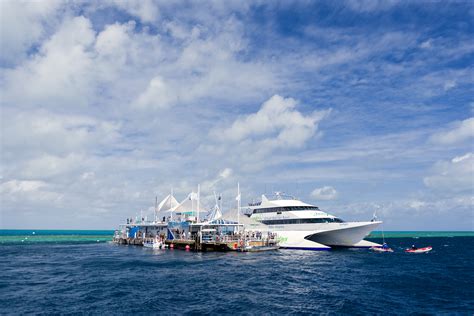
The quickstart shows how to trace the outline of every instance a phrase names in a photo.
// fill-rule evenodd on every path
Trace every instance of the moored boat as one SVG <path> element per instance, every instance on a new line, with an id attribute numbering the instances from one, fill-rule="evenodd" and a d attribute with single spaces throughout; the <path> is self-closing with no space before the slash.
<path id="1" fill-rule="evenodd" d="M 394 252 L 393 249 L 389 248 L 377 247 L 372 247 L 370 248 L 372 251 L 379 252 Z"/>
<path id="2" fill-rule="evenodd" d="M 251 203 L 244 210 L 244 214 L 251 219 L 267 226 L 269 230 L 278 234 L 280 248 L 286 249 L 311 250 L 328 250 L 334 247 L 344 247 L 367 248 L 381 246 L 381 245 L 362 239 L 383 222 L 374 220 L 362 222 L 347 222 L 333 215 L 327 213 L 321 210 L 316 206 L 302 202 L 294 197 L 286 195 L 280 192 L 276 192 L 274 198 L 269 198 L 263 194 L 260 201 Z"/>
<path id="3" fill-rule="evenodd" d="M 159 249 L 163 249 L 166 247 L 165 243 L 160 240 L 156 239 L 146 239 L 143 243 L 143 247 L 148 248 Z"/>

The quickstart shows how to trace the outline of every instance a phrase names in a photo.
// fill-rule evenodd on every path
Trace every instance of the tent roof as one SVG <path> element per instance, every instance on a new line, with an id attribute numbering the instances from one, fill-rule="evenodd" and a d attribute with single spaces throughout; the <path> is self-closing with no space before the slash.
<path id="1" fill-rule="evenodd" d="M 196 200 L 192 200 L 191 198 L 192 194 L 190 194 L 189 196 L 180 203 L 176 203 L 178 204 L 170 210 L 168 211 L 171 212 L 177 212 L 181 213 L 188 212 L 193 212 L 197 211 L 198 207 L 198 201 Z M 207 212 L 204 207 L 203 209 L 201 202 L 200 204 L 199 202 L 199 210 L 204 213 Z"/>
<path id="2" fill-rule="evenodd" d="M 222 216 L 223 219 L 230 221 L 239 222 L 244 225 L 246 230 L 252 230 L 269 231 L 268 226 L 264 224 L 254 220 L 247 216 L 243 214 L 240 214 L 239 218 L 237 218 L 237 212 L 235 209 L 229 211 Z"/>
<path id="3" fill-rule="evenodd" d="M 158 212 L 175 208 L 179 203 L 177 201 L 174 197 L 173 195 L 169 194 L 159 203 L 158 208 Z"/>

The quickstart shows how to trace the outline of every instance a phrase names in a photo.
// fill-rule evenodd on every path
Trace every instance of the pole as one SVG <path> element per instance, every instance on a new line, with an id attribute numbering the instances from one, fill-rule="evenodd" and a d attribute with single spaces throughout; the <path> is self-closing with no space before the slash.
<path id="1" fill-rule="evenodd" d="M 200 186 L 198 183 L 197 199 L 197 221 L 199 224 L 199 220 L 200 204 Z"/>
<path id="2" fill-rule="evenodd" d="M 171 210 L 171 197 L 173 197 L 173 189 L 171 186 L 171 195 L 169 200 L 170 210 Z M 173 219 L 173 211 L 172 210 L 170 216 L 171 222 Z"/>
<path id="3" fill-rule="evenodd" d="M 157 200 L 157 196 L 155 196 L 155 213 L 154 220 L 156 224 L 157 221 L 157 211 L 158 205 Z"/>
<path id="4" fill-rule="evenodd" d="M 238 187 L 237 204 L 237 213 L 238 225 L 240 231 L 240 211 L 241 203 L 240 186 L 238 182 Z"/>

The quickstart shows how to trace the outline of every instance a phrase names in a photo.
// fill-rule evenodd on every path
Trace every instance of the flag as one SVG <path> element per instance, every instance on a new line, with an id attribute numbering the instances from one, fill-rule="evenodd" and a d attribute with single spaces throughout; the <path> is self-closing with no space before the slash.
<path id="1" fill-rule="evenodd" d="M 192 191 L 189 195 L 189 200 L 197 200 L 198 196 L 197 193 L 193 192 Z"/>
<path id="2" fill-rule="evenodd" d="M 236 199 L 238 202 L 241 198 L 241 194 L 238 194 L 238 197 L 237 195 Z"/>

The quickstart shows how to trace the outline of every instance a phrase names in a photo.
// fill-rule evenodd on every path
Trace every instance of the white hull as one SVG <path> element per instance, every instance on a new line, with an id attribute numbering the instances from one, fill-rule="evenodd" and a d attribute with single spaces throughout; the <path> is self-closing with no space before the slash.
<path id="1" fill-rule="evenodd" d="M 165 248 L 165 244 L 161 242 L 145 242 L 143 245 L 143 247 L 147 248 L 158 249 L 163 249 Z"/>
<path id="2" fill-rule="evenodd" d="M 368 248 L 381 245 L 363 240 L 365 237 L 381 223 L 380 221 L 360 222 L 346 222 L 341 219 L 322 211 L 316 206 L 302 202 L 292 197 L 286 198 L 279 191 L 276 195 L 276 199 L 270 200 L 263 194 L 261 202 L 249 204 L 246 214 L 252 219 L 267 225 L 269 230 L 276 233 L 279 239 L 281 248 L 297 249 L 320 250 L 327 250 L 333 247 L 359 247 Z"/>
<path id="3" fill-rule="evenodd" d="M 269 229 L 277 233 L 282 248 L 293 249 L 320 250 L 328 250 L 332 247 L 347 247 L 368 248 L 380 245 L 363 239 L 382 222 L 350 222 L 348 223 L 332 223 L 292 225 L 270 225 Z M 308 229 L 312 227 L 314 229 Z"/>

